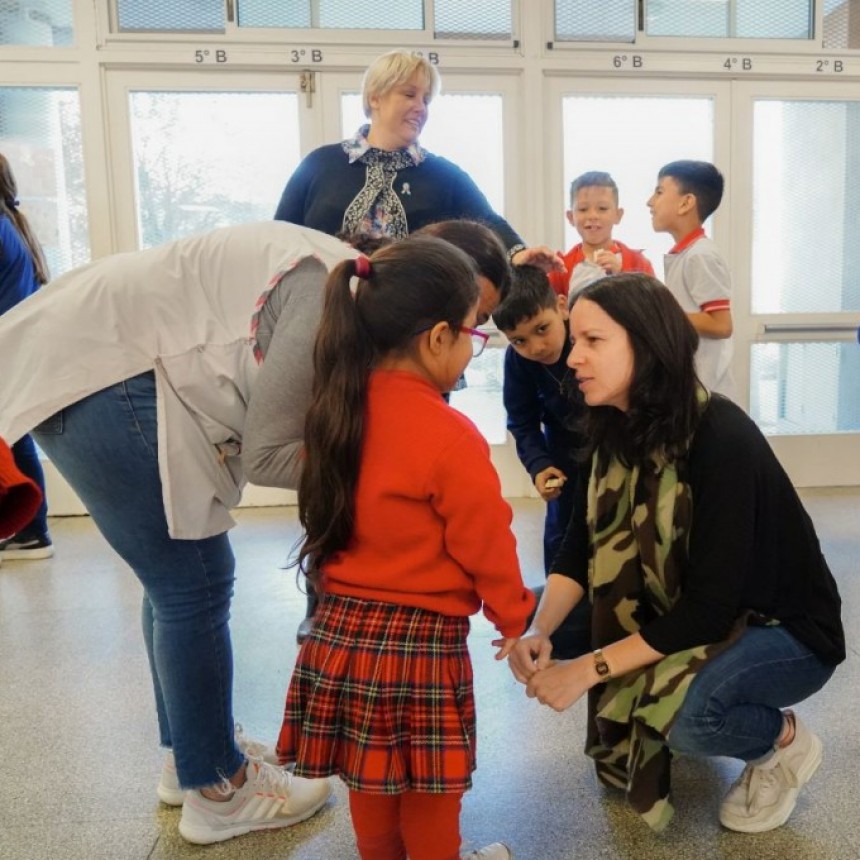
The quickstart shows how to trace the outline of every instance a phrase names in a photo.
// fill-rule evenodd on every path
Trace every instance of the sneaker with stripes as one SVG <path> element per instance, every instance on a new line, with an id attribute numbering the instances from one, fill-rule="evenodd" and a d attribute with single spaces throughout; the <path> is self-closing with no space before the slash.
<path id="1" fill-rule="evenodd" d="M 166 754 L 159 783 L 156 790 L 160 800 L 168 806 L 181 806 L 186 792 L 180 786 L 176 769 L 175 760 L 172 751 L 168 750 Z M 244 734 L 243 726 L 239 723 L 235 723 L 234 736 L 237 747 L 246 756 L 259 758 L 274 765 L 278 764 L 277 756 L 273 748 Z"/>
<path id="2" fill-rule="evenodd" d="M 332 792 L 330 779 L 306 779 L 294 776 L 284 769 L 250 757 L 247 767 L 245 784 L 236 789 L 226 780 L 218 789 L 226 795 L 233 793 L 226 801 L 211 801 L 196 790 L 186 792 L 178 831 L 186 841 L 197 844 L 209 844 L 223 841 L 254 831 L 287 827 L 305 820 L 313 815 L 326 803 Z"/>

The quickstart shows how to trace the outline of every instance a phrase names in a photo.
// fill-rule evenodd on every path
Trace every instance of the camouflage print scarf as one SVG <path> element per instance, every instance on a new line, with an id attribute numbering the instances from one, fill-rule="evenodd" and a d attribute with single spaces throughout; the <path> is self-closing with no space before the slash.
<path id="1" fill-rule="evenodd" d="M 618 460 L 599 453 L 594 456 L 588 490 L 587 516 L 592 549 L 589 565 L 589 587 L 593 608 L 593 640 L 599 647 L 620 640 L 668 612 L 680 598 L 693 509 L 690 487 L 684 477 L 686 462 L 666 463 L 656 458 L 645 467 L 626 468 Z M 630 803 L 656 832 L 666 827 L 674 812 L 669 799 L 671 753 L 665 739 L 699 667 L 741 635 L 742 621 L 725 642 L 693 648 L 666 656 L 657 663 L 594 687 L 589 693 L 586 753 L 593 758 L 600 781 L 624 789 Z"/>

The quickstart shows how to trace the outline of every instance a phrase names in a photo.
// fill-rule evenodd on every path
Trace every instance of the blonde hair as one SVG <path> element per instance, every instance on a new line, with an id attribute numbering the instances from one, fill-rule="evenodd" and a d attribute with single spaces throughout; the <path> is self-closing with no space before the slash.
<path id="1" fill-rule="evenodd" d="M 31 227 L 28 220 L 18 208 L 17 191 L 17 184 L 9 162 L 4 155 L 0 152 L 0 213 L 8 217 L 29 251 L 33 262 L 34 273 L 39 284 L 46 284 L 50 278 L 48 266 L 42 248 Z"/>
<path id="2" fill-rule="evenodd" d="M 437 95 L 441 86 L 441 80 L 438 71 L 426 58 L 416 53 L 400 50 L 396 50 L 384 54 L 373 61 L 364 74 L 362 88 L 362 101 L 364 114 L 367 118 L 371 117 L 370 99 L 384 95 L 394 88 L 407 82 L 417 73 L 421 74 L 430 89 L 430 100 Z"/>

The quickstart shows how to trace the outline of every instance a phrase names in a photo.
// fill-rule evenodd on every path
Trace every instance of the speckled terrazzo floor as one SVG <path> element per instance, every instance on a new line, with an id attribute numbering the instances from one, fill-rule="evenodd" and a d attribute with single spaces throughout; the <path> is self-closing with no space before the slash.
<path id="1" fill-rule="evenodd" d="M 138 622 L 140 587 L 85 518 L 62 518 L 51 522 L 58 555 L 42 562 L 8 562 L 0 568 L 0 854 L 1 860 L 173 860 L 204 857 L 208 860 L 353 860 L 356 856 L 342 787 L 313 820 L 287 830 L 248 836 L 207 848 L 189 845 L 178 836 L 179 811 L 159 805 L 154 790 L 161 767 L 149 681 Z M 718 860 L 858 860 L 860 856 L 860 789 L 853 776 L 860 757 L 860 732 L 855 717 L 860 686 L 860 490 L 805 491 L 803 495 L 841 588 L 850 654 L 826 690 L 798 708 L 825 743 L 825 761 L 785 828 L 751 837 L 722 830 L 715 816 L 720 797 L 741 766 L 732 760 L 678 761 L 673 775 L 677 817 L 665 834 L 654 836 L 618 798 L 599 787 L 582 752 L 584 705 L 558 715 L 525 698 L 505 667 L 492 661 L 491 626 L 475 618 L 470 643 L 475 664 L 479 731 L 479 771 L 464 805 L 463 833 L 476 847 L 501 838 L 512 845 L 517 860 Z M 278 568 L 296 535 L 294 508 L 241 509 L 233 535 L 239 570 L 232 622 L 236 656 L 235 712 L 250 734 L 271 741 L 278 728 L 284 692 L 296 651 L 292 633 L 304 606 L 291 573 Z M 541 504 L 533 499 L 513 502 L 521 557 L 528 583 L 540 583 Z"/>

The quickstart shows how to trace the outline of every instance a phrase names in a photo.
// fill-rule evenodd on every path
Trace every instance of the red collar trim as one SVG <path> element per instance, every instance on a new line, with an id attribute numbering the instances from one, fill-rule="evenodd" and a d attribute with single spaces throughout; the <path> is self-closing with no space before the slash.
<path id="1" fill-rule="evenodd" d="M 669 254 L 677 254 L 684 250 L 699 239 L 705 237 L 705 232 L 703 227 L 700 227 L 693 231 L 676 244 L 669 252 Z"/>

